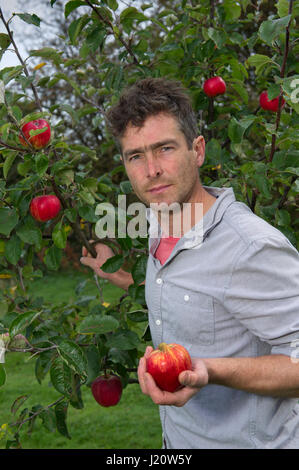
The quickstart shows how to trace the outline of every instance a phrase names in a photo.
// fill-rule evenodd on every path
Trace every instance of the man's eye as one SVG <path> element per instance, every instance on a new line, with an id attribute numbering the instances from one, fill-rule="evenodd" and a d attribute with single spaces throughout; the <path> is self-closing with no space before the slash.
<path id="1" fill-rule="evenodd" d="M 140 156 L 141 155 L 137 154 L 132 156 L 129 158 L 129 161 L 137 160 Z"/>
<path id="2" fill-rule="evenodd" d="M 168 151 L 172 149 L 173 148 L 169 146 L 165 146 L 161 148 L 161 151 L 164 152 Z"/>

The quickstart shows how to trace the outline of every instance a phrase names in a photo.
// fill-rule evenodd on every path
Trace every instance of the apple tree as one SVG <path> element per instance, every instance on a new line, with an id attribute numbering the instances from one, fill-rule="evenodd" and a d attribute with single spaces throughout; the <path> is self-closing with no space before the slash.
<path id="1" fill-rule="evenodd" d="M 103 303 L 102 281 L 94 276 L 99 295 L 91 299 L 83 295 L 83 284 L 77 286 L 78 301 L 53 307 L 42 298 L 32 298 L 28 292 L 29 284 L 49 271 L 58 271 L 68 243 L 74 241 L 95 256 L 97 209 L 98 203 L 109 203 L 117 207 L 118 197 L 125 195 L 130 203 L 134 198 L 115 144 L 105 128 L 104 112 L 114 103 L 125 86 L 147 76 L 164 76 L 180 80 L 189 90 L 198 119 L 198 130 L 206 139 L 206 162 L 200 173 L 203 184 L 213 186 L 232 186 L 238 200 L 245 202 L 255 213 L 280 229 L 298 248 L 298 215 L 299 106 L 298 31 L 296 27 L 298 4 L 292 0 L 261 2 L 247 0 L 157 1 L 152 4 L 140 1 L 138 7 L 113 0 L 72 0 L 64 2 L 62 40 L 61 45 L 30 50 L 27 57 L 22 57 L 12 31 L 15 16 L 36 27 L 36 35 L 43 37 L 43 21 L 36 14 L 16 13 L 6 19 L 0 9 L 0 18 L 6 31 L 0 34 L 1 55 L 9 48 L 18 56 L 19 65 L 0 69 L 0 278 L 1 286 L 0 339 L 0 386 L 5 387 L 7 371 L 1 356 L 18 351 L 30 356 L 35 363 L 36 381 L 41 383 L 47 376 L 58 394 L 56 402 L 38 404 L 30 410 L 24 407 L 24 396 L 12 397 L 12 418 L 6 447 L 20 447 L 22 431 L 27 424 L 33 426 L 38 417 L 47 429 L 54 427 L 68 439 L 72 433 L 67 426 L 67 407 L 83 408 L 81 387 L 90 387 L 97 377 L 108 370 L 121 378 L 123 388 L 136 381 L 137 363 L 150 339 L 143 285 L 147 259 L 147 238 L 120 237 L 118 232 L 101 240 L 113 249 L 114 256 L 101 267 L 105 272 L 115 272 L 121 267 L 132 273 L 133 283 L 115 303 L 108 306 Z M 219 77 L 226 86 L 207 93 L 206 80 Z M 46 206 L 37 205 L 36 212 L 32 211 L 32 201 L 42 195 L 46 200 Z M 51 214 L 48 197 L 59 202 Z M 86 141 L 89 132 L 95 136 L 93 148 Z M 267 91 L 267 101 L 260 101 L 261 94 Z M 49 0 L 51 8 L 57 8 L 56 0 Z M 27 65 L 33 60 L 39 61 L 35 67 Z M 47 140 L 48 126 L 49 122 L 51 137 Z M 97 165 L 105 160 L 105 169 Z M 43 124 L 31 127 L 37 120 Z"/>

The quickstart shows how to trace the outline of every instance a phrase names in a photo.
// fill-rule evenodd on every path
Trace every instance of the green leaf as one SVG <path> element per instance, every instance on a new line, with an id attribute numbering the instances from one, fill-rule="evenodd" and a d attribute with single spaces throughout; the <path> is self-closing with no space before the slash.
<path id="1" fill-rule="evenodd" d="M 214 42 L 218 49 L 221 49 L 224 45 L 225 44 L 227 39 L 228 39 L 226 34 L 224 31 L 220 31 L 211 27 L 209 28 L 208 29 L 208 35 L 213 42 Z"/>
<path id="2" fill-rule="evenodd" d="M 71 369 L 84 379 L 87 377 L 87 361 L 85 356 L 80 346 L 70 340 L 64 339 L 61 341 L 59 341 L 58 348 L 59 353 L 62 358 Z"/>
<path id="3" fill-rule="evenodd" d="M 6 380 L 6 372 L 4 367 L 2 363 L 0 363 L 0 387 L 4 385 Z"/>
<path id="4" fill-rule="evenodd" d="M 65 18 L 67 18 L 71 12 L 78 8 L 78 7 L 82 6 L 86 6 L 86 2 L 81 0 L 71 0 L 73 1 L 69 1 L 65 6 L 64 14 L 65 12 Z"/>
<path id="5" fill-rule="evenodd" d="M 4 179 L 7 179 L 7 176 L 10 169 L 17 155 L 17 152 L 11 152 L 5 159 L 3 167 L 3 173 Z"/>
<path id="6" fill-rule="evenodd" d="M 145 280 L 147 264 L 148 257 L 146 255 L 142 255 L 137 258 L 137 259 L 132 269 L 132 276 L 135 284 L 140 284 Z"/>
<path id="7" fill-rule="evenodd" d="M 291 15 L 288 15 L 284 17 L 276 20 L 267 20 L 263 22 L 260 26 L 259 31 L 258 31 L 260 39 L 270 46 L 272 46 L 272 45 L 274 41 L 279 35 L 279 34 L 285 30 L 291 18 Z"/>
<path id="8" fill-rule="evenodd" d="M 18 410 L 28 398 L 28 395 L 24 395 L 20 396 L 16 399 L 14 401 L 11 407 L 11 413 L 15 415 Z"/>
<path id="9" fill-rule="evenodd" d="M 228 133 L 230 140 L 234 143 L 241 143 L 244 134 L 248 127 L 253 123 L 256 118 L 255 116 L 246 116 L 242 119 L 237 120 L 234 116 L 231 120 L 228 127 Z"/>
<path id="10" fill-rule="evenodd" d="M 69 439 L 71 439 L 71 437 L 68 431 L 66 420 L 67 418 L 68 402 L 60 402 L 55 406 L 55 410 L 56 424 L 58 432 Z"/>
<path id="11" fill-rule="evenodd" d="M 129 330 L 122 330 L 118 332 L 117 332 L 111 336 L 107 339 L 106 345 L 111 348 L 114 347 L 120 350 L 129 350 L 137 348 L 140 342 L 139 339 L 138 335 L 134 332 Z"/>
<path id="12" fill-rule="evenodd" d="M 123 264 L 124 263 L 124 259 L 122 255 L 118 254 L 119 255 L 115 255 L 107 260 L 101 267 L 102 270 L 107 273 L 113 273 L 119 270 Z"/>
<path id="13" fill-rule="evenodd" d="M 37 312 L 35 311 L 29 311 L 18 315 L 12 322 L 9 329 L 9 333 L 11 338 L 25 330 L 42 312 L 42 311 Z"/>
<path id="14" fill-rule="evenodd" d="M 0 208 L 0 233 L 6 236 L 9 236 L 11 232 L 15 227 L 18 223 L 19 217 L 15 208 L 9 209 L 11 208 Z"/>
<path id="15" fill-rule="evenodd" d="M 79 122 L 79 119 L 76 112 L 71 105 L 67 104 L 59 104 L 59 108 L 63 111 L 67 112 L 70 116 L 71 117 L 73 126 Z"/>
<path id="16" fill-rule="evenodd" d="M 37 15 L 33 14 L 31 15 L 27 13 L 23 14 L 19 13 L 14 14 L 17 16 L 19 16 L 20 19 L 29 24 L 32 24 L 39 27 L 40 25 L 41 20 Z"/>
<path id="17" fill-rule="evenodd" d="M 55 245 L 53 245 L 47 249 L 43 260 L 47 267 L 51 270 L 58 270 L 59 267 L 61 262 L 62 256 L 62 250 Z"/>
<path id="18" fill-rule="evenodd" d="M 22 251 L 22 244 L 20 239 L 17 235 L 13 234 L 7 242 L 5 242 L 5 247 L 4 254 L 8 262 L 14 265 L 16 265 L 21 255 Z"/>
<path id="19" fill-rule="evenodd" d="M 102 334 L 110 332 L 115 330 L 118 328 L 119 324 L 118 320 L 111 316 L 107 315 L 89 315 L 79 324 L 78 328 L 78 332 L 82 334 Z"/>
<path id="20" fill-rule="evenodd" d="M 77 38 L 83 29 L 88 23 L 91 19 L 89 15 L 85 14 L 71 23 L 68 30 L 69 37 L 72 45 L 76 45 L 77 43 Z"/>
<path id="21" fill-rule="evenodd" d="M 269 57 L 265 55 L 260 54 L 256 54 L 252 56 L 250 56 L 247 60 L 247 64 L 248 62 L 249 66 L 252 66 L 256 68 L 256 75 L 260 75 L 267 64 L 272 63 L 272 59 Z"/>
<path id="22" fill-rule="evenodd" d="M 61 58 L 62 52 L 58 52 L 56 49 L 49 47 L 45 47 L 40 49 L 34 50 L 30 50 L 30 56 L 35 56 L 44 58 L 53 61 L 55 65 L 58 65 L 62 63 L 62 59 Z"/>
<path id="23" fill-rule="evenodd" d="M 225 18 L 226 21 L 231 22 L 235 21 L 235 20 L 239 19 L 240 16 L 242 11 L 241 12 L 241 7 L 239 3 L 234 0 L 224 0 L 223 5 L 224 10 L 226 15 Z"/>
<path id="24" fill-rule="evenodd" d="M 129 320 L 133 321 L 134 322 L 143 322 L 148 321 L 148 315 L 147 311 L 142 310 L 138 310 L 136 311 L 128 312 L 127 316 Z"/>
<path id="25" fill-rule="evenodd" d="M 50 369 L 50 375 L 51 381 L 55 389 L 60 393 L 66 396 L 70 396 L 71 386 L 72 374 L 71 370 L 66 363 L 61 357 L 57 357 L 53 362 Z"/>
<path id="26" fill-rule="evenodd" d="M 49 159 L 48 158 L 44 153 L 39 153 L 41 154 L 38 154 L 35 161 L 35 165 L 36 171 L 39 175 L 40 176 L 44 175 L 48 168 L 49 163 Z"/>
<path id="27" fill-rule="evenodd" d="M 52 232 L 52 238 L 54 243 L 58 248 L 63 249 L 66 247 L 67 237 L 67 233 L 66 228 L 67 227 L 62 225 L 62 221 L 59 221 L 55 226 Z"/>
<path id="28" fill-rule="evenodd" d="M 116 11 L 118 7 L 118 3 L 117 0 L 107 0 L 107 4 L 109 7 L 110 8 L 114 11 Z"/>
<path id="29" fill-rule="evenodd" d="M 0 33 L 0 48 L 4 50 L 7 49 L 11 42 L 11 41 L 8 34 L 2 33 Z"/>
<path id="30" fill-rule="evenodd" d="M 27 219 L 27 221 L 16 229 L 16 232 L 18 236 L 23 242 L 34 245 L 40 246 L 42 241 L 42 235 L 41 231 L 37 226 L 34 221 L 34 220 Z"/>
<path id="31" fill-rule="evenodd" d="M 90 344 L 84 351 L 87 359 L 87 376 L 86 385 L 90 385 L 98 376 L 101 370 L 101 356 L 98 349 L 94 344 Z"/>

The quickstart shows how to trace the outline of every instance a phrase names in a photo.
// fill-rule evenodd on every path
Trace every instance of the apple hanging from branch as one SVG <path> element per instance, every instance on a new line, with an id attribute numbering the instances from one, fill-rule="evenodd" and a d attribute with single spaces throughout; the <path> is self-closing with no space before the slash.
<path id="1" fill-rule="evenodd" d="M 224 94 L 226 90 L 226 84 L 224 80 L 219 76 L 215 76 L 206 80 L 204 83 L 203 88 L 205 94 L 210 97 L 214 97 L 221 94 Z"/>
<path id="2" fill-rule="evenodd" d="M 57 216 L 61 209 L 61 205 L 60 201 L 56 195 L 44 195 L 33 198 L 30 204 L 30 212 L 33 218 L 38 221 L 43 222 L 53 219 Z"/>
<path id="3" fill-rule="evenodd" d="M 51 131 L 50 124 L 44 119 L 37 119 L 24 124 L 21 128 L 24 135 L 30 144 L 37 150 L 41 149 L 47 146 L 50 140 L 51 136 Z M 19 134 L 19 141 L 23 146 L 28 147 L 27 143 L 21 134 Z"/>
<path id="4" fill-rule="evenodd" d="M 174 343 L 167 344 L 162 342 L 157 349 L 153 350 L 147 359 L 146 364 L 147 370 L 153 377 L 158 386 L 163 390 L 170 392 L 176 391 L 181 385 L 178 379 L 180 373 L 185 370 L 192 370 L 192 365 L 191 358 L 188 351 L 181 345 Z"/>
<path id="5" fill-rule="evenodd" d="M 117 405 L 120 400 L 122 393 L 122 385 L 121 381 L 119 377 L 113 374 L 106 374 L 96 378 L 93 382 L 91 386 L 92 393 L 95 399 L 101 406 L 108 407 Z"/>
<path id="6" fill-rule="evenodd" d="M 259 99 L 260 105 L 262 109 L 274 112 L 277 112 L 279 107 L 279 96 L 278 96 L 271 100 L 269 100 L 267 91 L 263 91 L 260 95 Z M 285 102 L 285 101 L 282 97 L 282 107 L 284 106 Z"/>

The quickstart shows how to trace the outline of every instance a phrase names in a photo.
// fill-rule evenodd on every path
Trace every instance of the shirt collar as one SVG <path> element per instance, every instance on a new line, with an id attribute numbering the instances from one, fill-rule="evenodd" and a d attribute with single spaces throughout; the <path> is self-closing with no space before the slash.
<path id="1" fill-rule="evenodd" d="M 236 201 L 233 188 L 223 188 L 203 186 L 204 189 L 210 194 L 217 198 L 214 203 L 199 222 L 179 240 L 175 247 L 175 250 L 193 248 L 199 248 L 207 235 L 221 220 L 225 212 L 229 205 Z M 162 234 L 162 230 L 154 213 L 150 208 L 146 208 L 146 216 L 149 223 L 149 248 L 151 253 L 153 254 L 159 244 Z"/>

